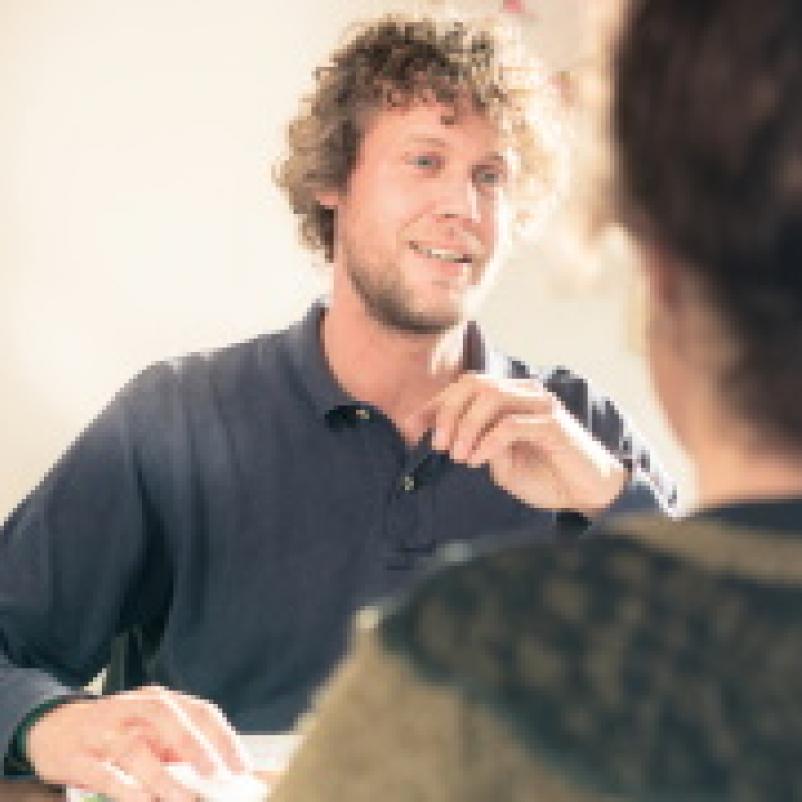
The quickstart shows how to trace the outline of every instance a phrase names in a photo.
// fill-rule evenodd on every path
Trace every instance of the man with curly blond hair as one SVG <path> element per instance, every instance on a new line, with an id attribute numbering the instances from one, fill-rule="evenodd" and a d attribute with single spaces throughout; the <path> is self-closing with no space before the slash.
<path id="1" fill-rule="evenodd" d="M 407 597 L 360 621 L 364 624 L 354 654 L 319 701 L 315 723 L 271 800 L 275 802 L 447 802 L 788 802 L 802 799 L 802 421 L 800 351 L 802 333 L 802 4 L 795 0 L 750 0 L 631 0 L 615 45 L 611 113 L 616 167 L 611 205 L 635 239 L 647 298 L 646 352 L 658 400 L 696 470 L 698 507 L 680 522 L 649 515 L 611 522 L 578 549 L 531 541 L 482 551 L 455 550 Z"/>
<path id="2" fill-rule="evenodd" d="M 453 21 L 389 17 L 364 25 L 317 73 L 316 88 L 289 129 L 289 155 L 276 174 L 300 222 L 303 242 L 323 253 L 331 274 L 331 294 L 290 329 L 221 350 L 151 367 L 126 387 L 7 522 L 0 547 L 0 742 L 9 744 L 5 769 L 31 769 L 47 781 L 91 787 L 120 799 L 185 798 L 163 763 L 182 759 L 206 770 L 216 761 L 241 770 L 241 748 L 233 732 L 291 729 L 346 648 L 351 617 L 358 608 L 405 586 L 441 545 L 497 533 L 515 537 L 571 537 L 607 510 L 656 505 L 658 496 L 648 481 L 649 459 L 610 402 L 592 395 L 583 380 L 562 369 L 537 372 L 492 350 L 471 318 L 517 229 L 538 225 L 557 192 L 563 167 L 557 119 L 550 115 L 548 82 L 521 59 L 507 61 L 501 39 L 490 30 Z M 105 697 L 85 698 L 80 687 L 108 663 Z"/>

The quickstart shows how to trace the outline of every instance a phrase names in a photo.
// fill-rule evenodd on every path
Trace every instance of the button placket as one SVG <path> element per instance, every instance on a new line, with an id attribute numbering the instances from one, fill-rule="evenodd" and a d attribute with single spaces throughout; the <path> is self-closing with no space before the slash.
<path id="1" fill-rule="evenodd" d="M 416 482 L 414 474 L 406 474 L 402 476 L 399 485 L 400 489 L 405 493 L 409 493 L 413 492 L 416 488 Z"/>
<path id="2" fill-rule="evenodd" d="M 385 531 L 388 554 L 386 566 L 389 570 L 414 570 L 420 560 L 434 551 L 434 543 L 432 535 L 433 506 L 431 481 L 434 467 L 433 460 L 435 456 L 427 443 L 422 441 L 405 454 L 405 458 L 390 494 L 385 521 Z"/>

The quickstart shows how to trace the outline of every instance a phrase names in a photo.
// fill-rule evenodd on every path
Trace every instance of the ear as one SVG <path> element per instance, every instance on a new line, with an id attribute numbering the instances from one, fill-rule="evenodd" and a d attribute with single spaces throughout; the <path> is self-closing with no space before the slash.
<path id="1" fill-rule="evenodd" d="M 329 209 L 335 209 L 340 205 L 341 199 L 341 194 L 339 190 L 333 189 L 327 189 L 325 190 L 321 190 L 315 193 L 315 197 L 318 203 L 323 207 Z"/>

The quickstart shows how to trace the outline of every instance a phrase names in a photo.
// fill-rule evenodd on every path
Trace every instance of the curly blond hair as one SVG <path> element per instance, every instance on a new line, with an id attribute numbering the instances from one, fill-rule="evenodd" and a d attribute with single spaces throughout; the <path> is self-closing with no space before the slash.
<path id="1" fill-rule="evenodd" d="M 346 43 L 333 53 L 328 63 L 315 71 L 316 88 L 302 100 L 300 112 L 288 127 L 289 154 L 274 170 L 274 180 L 286 194 L 293 212 L 298 216 L 302 243 L 331 261 L 334 253 L 334 210 L 321 205 L 317 198 L 322 191 L 343 190 L 354 166 L 360 143 L 371 114 L 382 108 L 403 107 L 414 102 L 439 102 L 454 106 L 467 99 L 475 110 L 487 115 L 509 139 L 519 160 L 519 177 L 513 188 L 518 229 L 532 228 L 546 216 L 567 181 L 567 152 L 553 89 L 540 65 L 525 55 L 519 43 L 497 23 L 474 23 L 453 19 L 389 15 L 358 27 Z"/>

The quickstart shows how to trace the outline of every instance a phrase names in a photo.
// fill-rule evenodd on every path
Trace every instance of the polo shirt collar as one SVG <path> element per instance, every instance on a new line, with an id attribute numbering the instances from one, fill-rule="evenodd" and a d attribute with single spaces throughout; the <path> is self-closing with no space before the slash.
<path id="1" fill-rule="evenodd" d="M 334 410 L 356 405 L 357 401 L 346 392 L 337 382 L 326 361 L 322 346 L 320 330 L 322 319 L 328 307 L 324 299 L 318 299 L 313 303 L 305 316 L 290 327 L 287 333 L 287 341 L 290 358 L 318 414 L 323 418 Z"/>
<path id="2" fill-rule="evenodd" d="M 305 316 L 288 329 L 287 338 L 289 354 L 301 381 L 304 385 L 318 414 L 323 418 L 334 410 L 358 406 L 360 402 L 347 393 L 339 384 L 330 369 L 323 351 L 320 333 L 321 322 L 327 308 L 326 299 L 318 299 L 313 303 Z M 467 370 L 502 377 L 514 375 L 510 360 L 488 344 L 478 324 L 471 320 L 466 328 L 465 343 L 465 365 Z"/>
<path id="3" fill-rule="evenodd" d="M 802 521 L 802 497 L 781 498 L 732 502 L 700 510 L 690 517 L 701 520 L 717 520 L 730 525 L 769 530 L 795 537 L 800 537 L 800 521 Z"/>
<path id="4" fill-rule="evenodd" d="M 474 321 L 469 321 L 466 329 L 464 345 L 465 367 L 468 371 L 486 374 L 500 378 L 513 376 L 511 361 L 504 355 L 492 347 L 485 337 L 479 325 Z"/>

